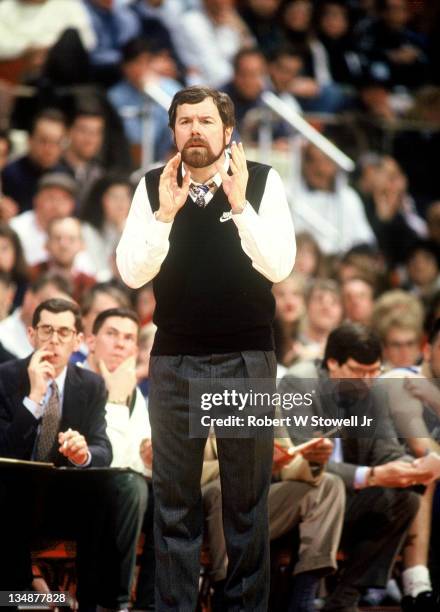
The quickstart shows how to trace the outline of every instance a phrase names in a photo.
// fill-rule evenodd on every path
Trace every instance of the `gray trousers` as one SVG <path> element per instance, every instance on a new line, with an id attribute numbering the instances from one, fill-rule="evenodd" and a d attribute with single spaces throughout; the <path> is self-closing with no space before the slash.
<path id="1" fill-rule="evenodd" d="M 342 539 L 342 547 L 347 554 L 346 566 L 340 574 L 340 581 L 327 600 L 324 610 L 334 612 L 354 608 L 358 601 L 361 590 L 367 587 L 384 587 L 389 577 L 394 561 L 402 546 L 408 529 L 419 508 L 420 498 L 418 494 L 410 490 L 373 487 L 356 492 L 352 492 L 347 496 L 347 500 Z"/>
<path id="2" fill-rule="evenodd" d="M 330 474 L 325 474 L 318 486 L 313 486 L 307 483 L 298 481 L 284 481 L 271 484 L 268 499 L 270 540 L 275 539 L 290 531 L 295 526 L 299 525 L 300 543 L 298 559 L 293 571 L 294 575 L 304 572 L 321 570 L 323 574 L 331 572 L 337 567 L 336 556 L 340 540 L 344 516 L 345 496 L 345 487 L 340 478 Z M 202 488 L 205 517 L 212 568 L 211 575 L 214 581 L 223 580 L 226 574 L 227 560 L 226 549 L 222 526 L 221 487 L 219 479 L 215 479 Z"/>
<path id="3" fill-rule="evenodd" d="M 189 438 L 189 380 L 194 379 L 271 379 L 275 385 L 276 360 L 272 352 L 246 351 L 224 355 L 188 356 L 152 356 L 150 364 L 149 410 L 152 432 L 153 456 L 153 485 L 155 500 L 154 522 L 156 557 L 156 578 L 155 603 L 157 611 L 172 611 L 193 612 L 197 603 L 203 523 L 203 513 L 200 483 L 206 437 Z M 223 499 L 223 523 L 229 564 L 225 592 L 229 611 L 266 612 L 268 603 L 269 581 L 269 541 L 267 507 L 267 498 L 270 482 L 273 451 L 273 433 L 267 430 L 251 438 L 217 438 L 217 443 Z"/>

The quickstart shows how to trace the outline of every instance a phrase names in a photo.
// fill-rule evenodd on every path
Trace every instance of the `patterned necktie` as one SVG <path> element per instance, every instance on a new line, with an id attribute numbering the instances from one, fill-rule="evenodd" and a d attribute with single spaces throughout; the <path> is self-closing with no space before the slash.
<path id="1" fill-rule="evenodd" d="M 214 180 L 210 182 L 211 183 L 198 185 L 191 182 L 189 188 L 191 193 L 195 199 L 195 203 L 198 207 L 203 208 L 207 205 L 205 198 L 206 194 L 210 191 L 213 195 L 218 187 Z"/>
<path id="2" fill-rule="evenodd" d="M 35 458 L 38 461 L 47 461 L 51 460 L 56 442 L 61 418 L 60 399 L 59 391 L 56 382 L 52 380 L 51 387 L 51 394 L 43 416 L 38 440 Z"/>

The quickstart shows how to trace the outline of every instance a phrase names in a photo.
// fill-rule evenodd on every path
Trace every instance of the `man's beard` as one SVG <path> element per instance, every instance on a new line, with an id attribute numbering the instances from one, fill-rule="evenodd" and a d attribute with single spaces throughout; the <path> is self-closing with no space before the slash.
<path id="1" fill-rule="evenodd" d="M 185 144 L 181 152 L 182 161 L 190 167 L 197 168 L 202 168 L 207 167 L 215 163 L 223 154 L 226 147 L 226 138 L 224 133 L 223 138 L 223 145 L 219 153 L 215 154 L 207 141 L 201 138 L 194 137 L 188 140 Z M 197 148 L 194 148 L 195 145 L 201 145 Z"/>

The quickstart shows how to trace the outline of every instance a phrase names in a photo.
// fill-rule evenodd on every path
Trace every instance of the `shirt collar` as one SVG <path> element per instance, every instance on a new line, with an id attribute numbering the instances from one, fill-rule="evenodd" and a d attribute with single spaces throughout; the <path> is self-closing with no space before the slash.
<path id="1" fill-rule="evenodd" d="M 198 183 L 195 181 L 191 181 L 196 185 L 206 184 L 207 183 L 213 181 L 216 183 L 217 187 L 221 187 L 220 186 L 222 182 L 221 176 L 218 171 L 214 176 L 210 178 L 204 183 Z M 229 169 L 230 161 L 230 153 L 229 149 L 225 149 L 225 158 L 223 166 L 226 173 Z M 186 175 L 186 171 L 183 163 L 182 162 L 182 178 Z"/>

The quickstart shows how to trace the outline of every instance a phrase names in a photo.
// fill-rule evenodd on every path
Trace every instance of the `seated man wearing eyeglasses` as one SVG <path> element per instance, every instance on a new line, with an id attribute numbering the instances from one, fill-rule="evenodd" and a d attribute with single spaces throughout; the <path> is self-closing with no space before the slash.
<path id="1" fill-rule="evenodd" d="M 61 299 L 51 299 L 41 303 L 35 310 L 28 334 L 35 351 L 26 359 L 8 362 L 0 367 L 0 457 L 53 463 L 57 466 L 76 467 L 76 472 L 59 472 L 46 477 L 44 472 L 37 474 L 31 470 L 13 472 L 10 468 L 0 467 L 0 540 L 3 546 L 0 561 L 0 591 L 20 591 L 29 589 L 32 580 L 30 545 L 36 536 L 77 539 L 78 600 L 83 608 L 98 606 L 120 610 L 127 602 L 120 601 L 116 592 L 120 585 L 105 585 L 105 575 L 118 573 L 120 567 L 119 534 L 114 534 L 114 555 L 108 555 L 108 548 L 101 550 L 103 525 L 109 520 L 106 501 L 117 493 L 112 476 L 80 473 L 84 468 L 109 466 L 112 460 L 111 445 L 106 433 L 105 411 L 106 391 L 103 379 L 93 373 L 69 364 L 70 357 L 82 341 L 80 309 L 75 303 Z"/>
<path id="2" fill-rule="evenodd" d="M 312 393 L 313 400 L 295 410 L 295 416 L 307 417 L 310 427 L 294 426 L 293 410 L 289 410 L 293 422 L 288 434 L 294 439 L 313 436 L 319 427 L 325 440 L 325 432 L 337 428 L 334 449 L 327 466 L 328 472 L 338 475 L 345 484 L 347 498 L 342 538 L 342 546 L 348 557 L 336 587 L 327 600 L 324 608 L 325 612 L 358 612 L 358 603 L 362 589 L 369 587 L 384 587 L 396 556 L 400 549 L 420 503 L 419 495 L 409 488 L 415 485 L 426 484 L 432 479 L 432 474 L 416 464 L 399 443 L 390 416 L 387 398 L 383 388 L 372 382 L 379 376 L 381 369 L 381 342 L 370 329 L 360 324 L 344 323 L 331 332 L 327 341 L 323 361 L 301 363 L 292 367 L 280 383 L 278 389 L 282 399 L 285 395 Z M 322 449 L 317 445 L 307 452 L 307 459 L 311 465 L 322 463 Z M 371 426 L 362 427 L 367 417 Z M 313 422 L 320 423 L 313 433 Z"/>

